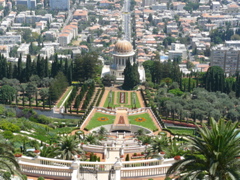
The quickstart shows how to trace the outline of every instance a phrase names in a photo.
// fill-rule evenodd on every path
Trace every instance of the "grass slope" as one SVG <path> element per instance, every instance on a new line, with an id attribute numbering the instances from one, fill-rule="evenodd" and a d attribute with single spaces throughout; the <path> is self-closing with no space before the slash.
<path id="1" fill-rule="evenodd" d="M 109 92 L 108 95 L 108 96 L 105 101 L 104 106 L 105 107 L 107 108 L 109 104 L 109 106 L 110 107 L 114 107 L 114 98 L 115 92 L 111 91 L 113 92 Z M 110 93 L 112 93 L 112 95 L 111 102 L 109 103 L 110 95 Z"/>
<path id="2" fill-rule="evenodd" d="M 94 115 L 89 122 L 85 128 L 88 128 L 86 129 L 90 130 L 94 128 L 102 125 L 113 124 L 114 120 L 115 120 L 115 116 L 113 115 L 109 115 L 97 112 L 97 113 L 94 114 Z M 100 121 L 96 120 L 100 117 L 106 117 L 110 120 L 106 121 Z"/>
<path id="3" fill-rule="evenodd" d="M 149 114 L 147 113 L 143 113 L 145 114 L 134 115 L 128 116 L 129 123 L 132 124 L 142 126 L 147 128 L 151 130 L 156 130 L 157 128 L 154 123 Z M 145 118 L 146 120 L 147 121 L 139 122 L 135 121 L 136 117 L 137 118 L 141 117 L 139 118 Z"/>

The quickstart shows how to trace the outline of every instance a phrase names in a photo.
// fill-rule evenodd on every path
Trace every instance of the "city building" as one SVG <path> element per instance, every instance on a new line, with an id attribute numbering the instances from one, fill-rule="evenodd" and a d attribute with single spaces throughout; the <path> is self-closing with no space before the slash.
<path id="1" fill-rule="evenodd" d="M 6 58 L 8 58 L 9 57 L 10 47 L 11 46 L 5 45 L 0 45 L 0 54 L 4 56 Z"/>
<path id="2" fill-rule="evenodd" d="M 151 6 L 155 4 L 156 4 L 156 0 L 143 0 L 142 6 L 144 7 L 147 6 Z"/>
<path id="3" fill-rule="evenodd" d="M 180 56 L 181 60 L 183 60 L 187 59 L 187 50 L 185 45 L 184 44 L 176 43 L 172 43 L 171 46 L 171 50 L 169 50 L 169 59 L 172 60 L 176 58 L 179 58 Z"/>
<path id="4" fill-rule="evenodd" d="M 69 10 L 70 8 L 70 0 L 50 0 L 49 4 L 50 2 L 50 9 L 55 10 Z"/>
<path id="5" fill-rule="evenodd" d="M 0 44 L 6 45 L 10 44 L 14 44 L 21 43 L 21 35 L 1 35 L 0 38 Z"/>
<path id="6" fill-rule="evenodd" d="M 25 56 L 28 54 L 29 54 L 29 48 L 30 44 L 21 44 L 17 51 L 17 55 L 20 56 L 20 55 Z"/>
<path id="7" fill-rule="evenodd" d="M 74 13 L 73 15 L 73 19 L 82 20 L 87 21 L 88 19 L 88 11 L 86 10 L 77 9 Z"/>
<path id="8" fill-rule="evenodd" d="M 29 9 L 35 9 L 36 7 L 36 0 L 16 0 L 16 5 L 23 5 L 27 7 Z"/>
<path id="9" fill-rule="evenodd" d="M 70 43 L 72 39 L 76 37 L 78 34 L 78 27 L 76 23 L 74 22 L 71 23 L 63 28 L 61 33 L 58 38 L 58 41 L 61 46 L 65 46 Z"/>
<path id="10" fill-rule="evenodd" d="M 50 56 L 54 55 L 54 46 L 46 46 L 48 47 L 43 47 L 40 51 L 39 53 L 41 57 L 47 58 L 45 57 L 50 58 Z"/>
<path id="11" fill-rule="evenodd" d="M 226 74 L 227 76 L 232 75 L 233 75 L 238 71 L 240 70 L 240 47 L 232 46 L 226 46 L 222 44 L 216 46 L 211 49 L 211 66 L 218 66 L 222 68 Z"/>
<path id="12" fill-rule="evenodd" d="M 216 1 L 212 1 L 212 10 L 215 11 L 219 11 L 221 7 L 221 6 L 220 2 Z"/>

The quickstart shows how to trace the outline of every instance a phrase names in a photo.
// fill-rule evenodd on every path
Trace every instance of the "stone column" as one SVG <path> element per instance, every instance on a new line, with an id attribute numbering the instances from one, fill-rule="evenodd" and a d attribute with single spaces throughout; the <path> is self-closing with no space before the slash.
<path id="1" fill-rule="evenodd" d="M 117 161 L 114 165 L 115 175 L 114 180 L 121 180 L 121 172 L 122 164 L 120 159 L 119 157 Z"/>
<path id="2" fill-rule="evenodd" d="M 71 165 L 72 171 L 72 179 L 76 179 L 75 180 L 79 179 L 80 175 L 79 171 L 80 163 L 77 158 L 77 156 L 74 156 L 74 160 Z"/>

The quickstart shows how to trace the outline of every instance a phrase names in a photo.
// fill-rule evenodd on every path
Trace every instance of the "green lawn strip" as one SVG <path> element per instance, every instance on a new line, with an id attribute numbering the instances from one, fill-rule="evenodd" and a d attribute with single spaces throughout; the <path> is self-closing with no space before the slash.
<path id="1" fill-rule="evenodd" d="M 128 92 L 124 92 L 125 94 L 125 103 L 120 103 L 120 93 L 122 92 L 117 92 L 117 102 L 116 100 L 117 104 L 117 105 L 121 105 L 128 104 Z"/>
<path id="2" fill-rule="evenodd" d="M 142 126 L 152 130 L 156 130 L 157 128 L 151 118 L 149 114 L 147 113 L 143 113 L 145 114 L 141 114 L 128 116 L 129 123 L 132 124 Z M 135 121 L 136 118 L 145 118 L 146 120 L 147 121 L 139 122 Z"/>
<path id="3" fill-rule="evenodd" d="M 194 135 L 195 131 L 194 129 L 181 128 L 173 127 L 168 127 L 168 128 L 172 133 L 177 134 L 190 135 Z"/>
<path id="4" fill-rule="evenodd" d="M 71 87 L 68 87 L 67 92 L 66 90 L 64 94 L 57 104 L 58 109 L 63 102 L 69 93 L 73 88 L 73 86 L 69 86 Z"/>
<path id="5" fill-rule="evenodd" d="M 133 106 L 133 94 L 135 94 L 136 98 L 136 108 L 141 108 L 141 106 L 139 102 L 138 96 L 137 96 L 136 92 L 131 92 L 131 105 L 127 105 L 123 107 L 125 107 L 132 108 Z"/>
<path id="6" fill-rule="evenodd" d="M 94 115 L 89 122 L 85 128 L 88 128 L 86 129 L 90 130 L 94 128 L 102 125 L 113 124 L 114 120 L 115 120 L 115 116 L 113 115 L 109 115 L 97 112 L 97 113 L 94 114 Z M 108 121 L 100 121 L 97 119 L 101 117 L 105 117 L 109 119 Z"/>
<path id="7" fill-rule="evenodd" d="M 105 105 L 103 106 L 107 108 L 109 104 L 109 107 L 113 107 L 114 105 L 114 96 L 115 92 L 111 91 L 113 92 L 109 92 L 104 104 Z M 109 103 L 108 104 L 110 93 L 112 93 L 112 101 Z"/>

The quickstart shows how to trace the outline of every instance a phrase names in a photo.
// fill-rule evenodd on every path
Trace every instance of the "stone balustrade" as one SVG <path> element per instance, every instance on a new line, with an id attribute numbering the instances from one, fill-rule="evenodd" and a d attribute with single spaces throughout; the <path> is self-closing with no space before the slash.
<path id="1" fill-rule="evenodd" d="M 80 161 L 76 159 L 75 161 L 69 161 L 49 158 L 39 157 L 34 158 L 30 157 L 23 156 L 17 159 L 21 168 L 23 173 L 27 175 L 34 176 L 42 176 L 48 178 L 70 180 L 76 180 L 80 177 L 79 170 L 80 168 L 96 169 L 99 173 L 108 175 L 109 172 L 112 167 L 115 167 L 116 162 L 96 162 Z M 164 176 L 171 164 L 175 162 L 174 158 L 170 159 L 158 159 L 154 159 L 134 161 L 122 161 L 119 171 L 121 171 L 121 178 L 142 177 L 160 176 Z"/>
<path id="2" fill-rule="evenodd" d="M 91 145 L 82 145 L 82 149 L 87 152 L 102 153 L 104 153 L 104 147 L 103 146 Z"/>
<path id="3" fill-rule="evenodd" d="M 135 178 L 139 177 L 143 177 L 160 176 L 165 176 L 166 173 L 169 168 L 170 166 L 171 168 L 171 164 L 167 164 L 169 165 L 164 165 L 150 166 L 146 168 L 146 166 L 137 167 L 129 168 L 121 168 L 121 178 L 128 178 L 135 177 Z"/>
<path id="4" fill-rule="evenodd" d="M 52 166 L 67 167 L 71 167 L 71 165 L 73 161 L 67 160 L 63 160 L 50 158 L 40 157 L 41 156 L 37 157 L 31 157 L 23 156 L 20 158 L 21 162 L 25 162 L 28 163 L 26 162 L 37 164 L 47 165 Z"/>
<path id="5" fill-rule="evenodd" d="M 19 161 L 19 164 L 23 173 L 30 176 L 42 176 L 50 178 L 59 179 L 70 180 L 73 178 L 71 178 L 73 170 L 71 167 L 64 167 L 44 165 L 40 164 L 25 162 Z"/>

